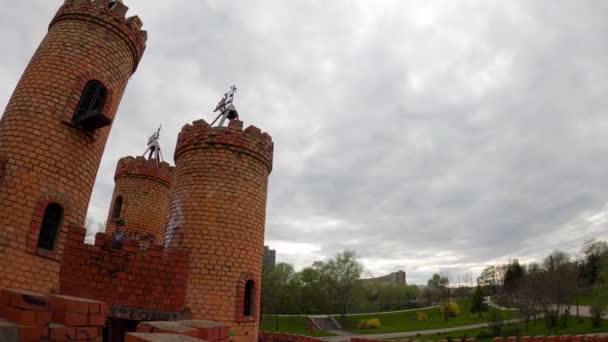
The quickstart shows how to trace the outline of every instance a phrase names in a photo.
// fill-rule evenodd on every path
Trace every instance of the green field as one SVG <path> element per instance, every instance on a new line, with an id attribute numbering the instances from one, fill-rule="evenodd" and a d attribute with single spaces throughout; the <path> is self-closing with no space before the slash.
<path id="1" fill-rule="evenodd" d="M 590 318 L 583 318 L 579 321 L 575 317 L 571 317 L 568 323 L 568 328 L 559 327 L 557 331 L 557 335 L 571 335 L 589 333 L 608 332 L 608 322 L 605 319 L 601 327 L 597 328 L 592 327 Z M 439 334 L 419 335 L 408 338 L 411 340 L 419 340 L 423 341 L 432 340 L 464 338 L 476 338 L 476 342 L 484 342 L 491 341 L 492 337 L 477 338 L 480 331 L 489 329 L 473 329 L 471 330 L 464 330 Z M 526 323 L 513 324 L 519 329 L 519 336 L 553 335 L 553 331 L 548 331 L 544 324 L 544 320 L 540 319 L 529 323 L 528 331 L 526 328 Z"/>
<path id="2" fill-rule="evenodd" d="M 305 316 L 278 316 L 278 323 L 279 327 L 278 332 L 285 333 L 319 337 L 324 336 L 333 336 L 333 334 L 322 331 L 310 331 L 308 328 L 308 323 Z M 260 326 L 260 330 L 264 331 L 275 332 L 275 316 L 265 315 L 261 321 Z"/>
<path id="3" fill-rule="evenodd" d="M 599 303 L 601 304 L 608 305 L 608 285 L 603 287 L 598 287 L 581 290 L 581 291 L 578 297 L 578 303 L 581 305 L 591 305 L 595 303 Z"/>
<path id="4" fill-rule="evenodd" d="M 381 314 L 347 316 L 343 326 L 344 330 L 359 334 L 368 334 L 402 332 L 431 329 L 452 327 L 482 323 L 488 321 L 488 315 L 486 314 L 481 319 L 475 314 L 469 312 L 466 307 L 462 307 L 462 312 L 459 316 L 445 321 L 442 313 L 439 308 L 420 310 L 428 314 L 428 321 L 418 321 L 416 315 L 416 311 Z M 359 322 L 364 319 L 371 319 L 376 318 L 380 320 L 381 327 L 376 329 L 358 329 Z M 517 314 L 516 312 L 503 312 L 504 319 L 515 318 Z"/>

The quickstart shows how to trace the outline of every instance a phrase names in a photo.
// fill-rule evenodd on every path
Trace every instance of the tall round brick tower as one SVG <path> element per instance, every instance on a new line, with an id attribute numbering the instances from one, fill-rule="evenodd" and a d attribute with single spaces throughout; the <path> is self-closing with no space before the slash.
<path id="1" fill-rule="evenodd" d="M 113 227 L 118 219 L 124 219 L 127 227 L 127 233 L 130 237 L 145 238 L 153 237 L 154 241 L 162 243 L 164 234 L 166 220 L 169 210 L 170 191 L 173 179 L 174 168 L 167 163 L 154 159 L 147 159 L 143 157 L 126 157 L 119 160 L 115 174 L 115 186 L 107 222 L 109 227 Z"/>
<path id="2" fill-rule="evenodd" d="M 68 225 L 83 225 L 94 182 L 110 128 L 129 78 L 135 71 L 144 51 L 147 37 L 146 32 L 141 30 L 142 21 L 137 17 L 124 18 L 128 8 L 119 1 L 97 0 L 66 0 L 51 22 L 47 33 L 21 77 L 0 121 L 0 176 L 0 287 L 15 287 L 45 292 L 58 288 L 60 264 Z"/>
<path id="3" fill-rule="evenodd" d="M 205 121 L 201 120 L 184 127 L 179 135 L 175 153 L 176 170 L 171 200 L 171 211 L 165 233 L 165 247 L 181 246 L 190 249 L 189 274 L 185 305 L 192 310 L 193 318 L 213 320 L 230 325 L 235 333 L 237 341 L 257 341 L 258 331 L 261 277 L 268 177 L 272 168 L 273 144 L 271 137 L 252 125 L 243 130 L 241 121 L 231 120 L 228 127 L 210 127 Z"/>

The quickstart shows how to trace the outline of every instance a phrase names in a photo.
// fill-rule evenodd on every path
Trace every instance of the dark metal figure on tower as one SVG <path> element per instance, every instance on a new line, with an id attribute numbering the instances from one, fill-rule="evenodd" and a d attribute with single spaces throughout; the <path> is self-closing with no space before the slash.
<path id="1" fill-rule="evenodd" d="M 225 93 L 223 97 L 217 105 L 214 112 L 220 112 L 216 119 L 211 123 L 211 127 L 221 117 L 218 127 L 222 127 L 226 119 L 231 120 L 238 120 L 239 116 L 237 111 L 233 103 L 234 95 L 237 91 L 236 85 L 232 85 L 229 92 Z"/>
<path id="2" fill-rule="evenodd" d="M 149 138 L 147 146 L 147 150 L 143 153 L 144 158 L 148 152 L 149 153 L 147 158 L 150 160 L 150 159 L 154 159 L 160 162 L 163 161 L 160 145 L 158 141 L 160 136 L 160 131 L 162 127 L 162 124 L 155 133 Z"/>

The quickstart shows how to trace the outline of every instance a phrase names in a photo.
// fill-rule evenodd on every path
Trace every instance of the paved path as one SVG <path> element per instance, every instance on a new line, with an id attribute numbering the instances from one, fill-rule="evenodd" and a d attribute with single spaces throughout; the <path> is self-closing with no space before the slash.
<path id="1" fill-rule="evenodd" d="M 359 338 L 380 339 L 398 338 L 415 336 L 419 334 L 424 335 L 450 332 L 463 330 L 476 329 L 488 327 L 489 323 L 480 323 L 477 324 L 453 327 L 414 331 L 389 333 L 373 334 L 358 334 L 360 335 L 353 334 L 343 331 L 338 332 L 332 331 L 330 332 L 340 336 L 332 336 L 319 338 L 325 341 L 332 342 L 338 342 L 349 341 L 351 337 Z M 579 305 L 579 314 L 583 317 L 590 317 L 590 307 L 588 306 Z M 570 309 L 571 316 L 576 316 L 576 306 L 572 306 Z M 521 322 L 524 320 L 520 318 L 521 319 L 512 319 L 508 322 L 515 323 Z M 608 318 L 608 312 L 603 316 Z"/>
<path id="2" fill-rule="evenodd" d="M 376 334 L 364 334 L 358 335 L 352 334 L 344 334 L 340 336 L 331 336 L 318 338 L 325 341 L 332 342 L 340 342 L 349 341 L 351 337 L 373 339 L 382 339 L 406 337 L 416 336 L 417 334 L 424 335 L 451 332 L 455 331 L 484 328 L 484 327 L 488 327 L 489 323 L 480 323 L 477 324 L 453 327 L 414 331 Z M 515 323 L 523 321 L 522 319 L 513 319 L 509 322 Z"/>
<path id="3" fill-rule="evenodd" d="M 351 313 L 345 315 L 347 316 L 354 316 L 365 315 L 380 314 L 395 313 L 406 312 L 417 311 L 435 308 L 440 307 L 437 305 L 433 306 L 429 306 L 411 309 L 400 310 L 392 311 L 374 312 L 358 313 Z M 319 317 L 336 316 L 340 316 L 339 312 L 333 314 L 329 314 L 309 315 L 303 315 L 308 317 Z M 304 314 L 280 314 L 279 317 L 301 316 Z"/>

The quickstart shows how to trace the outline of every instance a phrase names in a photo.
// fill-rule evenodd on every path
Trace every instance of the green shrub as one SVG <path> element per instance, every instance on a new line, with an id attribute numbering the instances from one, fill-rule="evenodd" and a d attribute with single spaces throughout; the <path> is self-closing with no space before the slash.
<path id="1" fill-rule="evenodd" d="M 360 321 L 358 325 L 358 328 L 361 329 L 376 329 L 381 327 L 381 324 L 379 319 L 375 318 L 373 319 L 365 319 Z"/>

